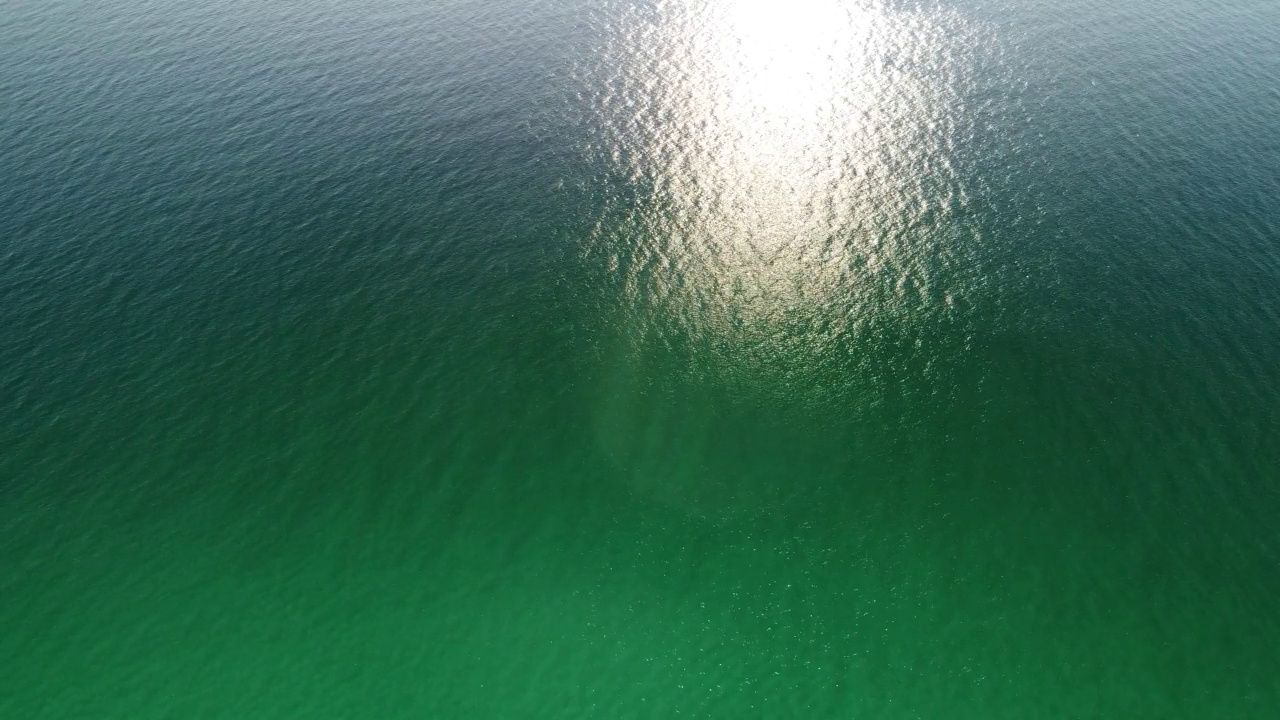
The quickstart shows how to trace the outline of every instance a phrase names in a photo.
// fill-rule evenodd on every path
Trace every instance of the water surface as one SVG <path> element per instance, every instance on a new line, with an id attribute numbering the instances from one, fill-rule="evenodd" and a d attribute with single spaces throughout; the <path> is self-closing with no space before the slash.
<path id="1" fill-rule="evenodd" d="M 1280 6 L 1267 0 L 1154 2 L 924 1 L 568 0 L 144 3 L 15 0 L 0 10 L 0 657 L 3 717 L 440 717 L 1267 718 L 1280 702 L 1280 203 Z"/>

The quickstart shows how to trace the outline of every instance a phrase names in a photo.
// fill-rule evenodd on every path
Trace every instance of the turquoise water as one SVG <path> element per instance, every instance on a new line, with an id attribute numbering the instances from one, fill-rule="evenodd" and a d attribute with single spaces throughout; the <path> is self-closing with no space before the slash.
<path id="1" fill-rule="evenodd" d="M 0 651 L 0 718 L 1274 718 L 1280 703 L 1280 75 L 1280 5 L 1271 0 L 906 2 L 638 0 L 80 2 L 13 0 L 0 8 Z"/>

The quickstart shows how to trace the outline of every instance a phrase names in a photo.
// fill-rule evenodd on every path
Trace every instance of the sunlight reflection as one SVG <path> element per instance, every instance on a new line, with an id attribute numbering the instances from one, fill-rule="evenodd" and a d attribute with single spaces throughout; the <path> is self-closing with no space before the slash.
<path id="1" fill-rule="evenodd" d="M 612 265 L 627 274 L 635 300 L 645 305 L 660 301 L 728 332 L 723 320 L 731 315 L 740 330 L 768 331 L 781 311 L 829 307 L 848 286 L 850 267 L 875 267 L 885 263 L 886 222 L 900 226 L 926 210 L 925 184 L 947 181 L 930 162 L 919 136 L 935 132 L 939 98 L 946 90 L 948 54 L 936 52 L 946 38 L 936 17 L 888 11 L 883 5 L 821 0 L 780 3 L 743 0 L 672 0 L 628 14 L 608 55 L 618 69 L 614 92 L 599 103 L 613 157 L 633 185 L 649 194 L 630 221 L 645 243 L 624 247 Z M 670 266 L 663 280 L 644 270 L 656 262 Z"/>
<path id="2" fill-rule="evenodd" d="M 609 168 L 601 185 L 613 194 L 588 251 L 601 254 L 619 293 L 613 345 L 606 349 L 597 432 L 603 448 L 629 470 L 645 493 L 687 508 L 766 504 L 771 493 L 785 491 L 786 468 L 768 466 L 767 457 L 789 457 L 776 443 L 802 446 L 803 439 L 787 440 L 783 408 L 803 413 L 826 402 L 832 376 L 847 378 L 850 349 L 875 326 L 898 328 L 949 312 L 969 261 L 960 218 L 971 198 L 957 163 L 977 128 L 966 103 L 972 95 L 971 53 L 982 44 L 962 18 L 943 10 L 901 10 L 870 1 L 659 0 L 655 3 L 621 1 L 590 87 L 605 89 L 592 98 L 597 143 L 591 150 Z"/>

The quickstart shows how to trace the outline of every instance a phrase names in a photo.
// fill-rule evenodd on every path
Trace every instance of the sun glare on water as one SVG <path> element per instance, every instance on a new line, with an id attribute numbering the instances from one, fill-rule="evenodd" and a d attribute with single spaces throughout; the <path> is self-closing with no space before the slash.
<path id="1" fill-rule="evenodd" d="M 953 161 L 973 118 L 963 108 L 966 42 L 964 23 L 940 11 L 900 11 L 873 1 L 660 0 L 621 8 L 590 87 L 603 89 L 592 105 L 599 132 L 595 153 L 607 165 L 614 204 L 602 214 L 592 246 L 602 256 L 619 292 L 610 330 L 616 338 L 604 358 L 600 443 L 654 493 L 683 506 L 722 483 L 728 496 L 762 498 L 767 490 L 744 491 L 746 475 L 775 476 L 760 462 L 709 470 L 705 458 L 741 455 L 707 449 L 728 440 L 733 423 L 763 443 L 778 442 L 786 424 L 771 425 L 775 407 L 797 402 L 822 402 L 822 381 L 868 325 L 900 324 L 944 310 L 955 290 L 937 269 L 966 263 L 953 214 L 969 200 Z M 694 404 L 710 409 L 696 417 L 687 411 Z"/>
<path id="2" fill-rule="evenodd" d="M 669 0 L 624 13 L 605 56 L 612 92 L 597 102 L 605 146 L 620 174 L 647 196 L 625 224 L 636 238 L 616 264 L 621 272 L 661 262 L 678 264 L 666 278 L 633 289 L 652 301 L 673 302 L 713 323 L 726 311 L 756 326 L 788 308 L 829 306 L 846 282 L 850 266 L 882 267 L 890 249 L 876 246 L 888 223 L 901 225 L 910 214 L 922 212 L 921 178 L 941 174 L 920 137 L 937 133 L 937 119 L 948 90 L 947 18 L 889 10 L 881 4 L 817 0 L 782 3 L 753 0 Z"/>

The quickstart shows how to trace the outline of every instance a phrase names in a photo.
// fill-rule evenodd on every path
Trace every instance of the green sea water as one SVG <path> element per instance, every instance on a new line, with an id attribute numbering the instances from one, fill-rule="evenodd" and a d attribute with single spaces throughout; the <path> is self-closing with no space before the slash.
<path id="1" fill-rule="evenodd" d="M 495 0 L 9 1 L 0 6 L 0 718 L 1280 718 L 1280 4 L 1272 0 Z"/>

